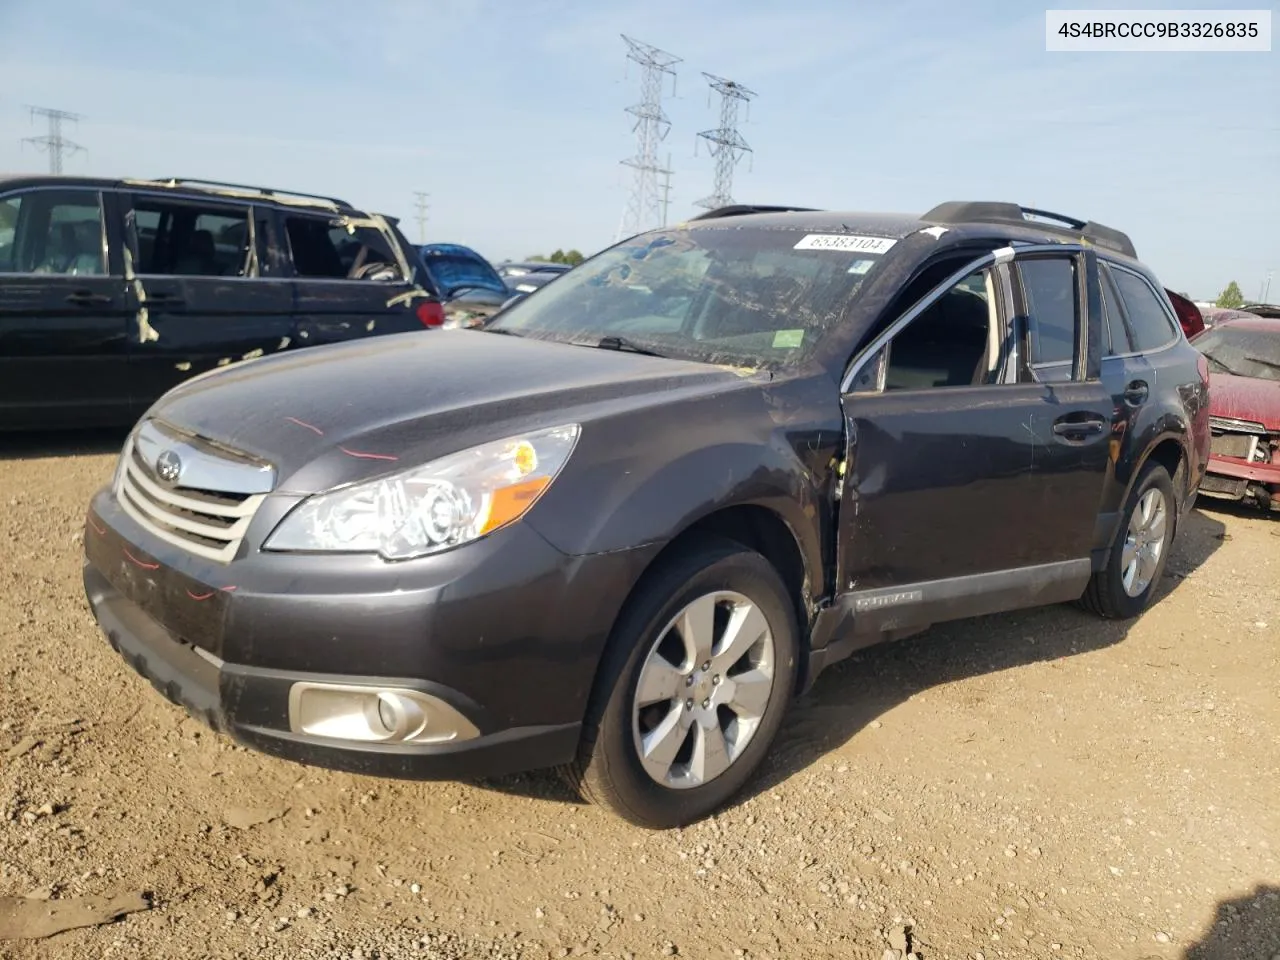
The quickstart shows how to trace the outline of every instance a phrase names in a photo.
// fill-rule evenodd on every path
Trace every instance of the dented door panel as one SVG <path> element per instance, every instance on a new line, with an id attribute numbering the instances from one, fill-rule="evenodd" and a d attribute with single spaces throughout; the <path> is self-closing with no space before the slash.
<path id="1" fill-rule="evenodd" d="M 402 297 L 413 289 L 409 284 L 372 281 L 298 278 L 294 281 L 297 313 L 295 335 L 300 345 L 314 346 L 377 335 L 425 330 L 414 313 L 415 302 L 387 305 L 398 297 Z"/>
<path id="2" fill-rule="evenodd" d="M 130 370 L 135 410 L 140 414 L 163 393 L 188 378 L 214 368 L 287 349 L 293 341 L 293 299 L 290 281 L 263 278 L 165 277 L 140 276 L 144 296 L 138 305 L 145 309 L 146 325 L 139 323 L 140 310 L 134 314 L 131 341 Z"/>
<path id="3" fill-rule="evenodd" d="M 1105 457 L 1105 440 L 1063 454 L 1053 427 L 1063 405 L 1055 387 L 1037 384 L 983 386 L 954 392 L 942 402 L 937 390 L 851 398 L 848 425 L 851 442 L 842 509 L 845 525 L 840 548 L 841 589 L 872 589 L 919 581 L 957 577 L 1086 555 L 1100 488 L 1099 468 Z"/>

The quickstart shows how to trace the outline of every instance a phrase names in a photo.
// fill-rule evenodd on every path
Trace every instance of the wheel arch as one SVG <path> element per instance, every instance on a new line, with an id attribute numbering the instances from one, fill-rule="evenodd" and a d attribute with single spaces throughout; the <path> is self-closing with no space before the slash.
<path id="1" fill-rule="evenodd" d="M 1176 505 L 1176 514 L 1180 514 L 1182 506 L 1188 495 L 1186 476 L 1190 458 L 1185 435 L 1173 432 L 1166 432 L 1149 443 L 1127 483 L 1122 504 L 1127 504 L 1129 497 L 1147 465 L 1153 461 L 1164 467 L 1173 482 Z"/>
<path id="2" fill-rule="evenodd" d="M 825 583 L 824 568 L 821 556 L 809 556 L 803 545 L 803 540 L 791 523 L 776 510 L 758 503 L 746 502 L 716 508 L 688 522 L 653 556 L 633 582 L 615 617 L 593 677 L 590 698 L 593 703 L 599 695 L 603 668 L 616 641 L 617 626 L 635 598 L 650 581 L 655 572 L 680 553 L 708 540 L 728 540 L 761 554 L 779 574 L 791 599 L 797 625 L 800 660 L 797 673 L 798 682 L 806 674 L 809 656 L 809 629 L 814 615 L 815 597 L 821 594 Z"/>

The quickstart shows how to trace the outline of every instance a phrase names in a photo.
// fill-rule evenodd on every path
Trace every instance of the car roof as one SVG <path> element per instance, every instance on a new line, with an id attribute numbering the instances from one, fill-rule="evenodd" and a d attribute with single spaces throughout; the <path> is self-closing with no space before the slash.
<path id="1" fill-rule="evenodd" d="M 1095 245 L 1099 254 L 1123 264 L 1142 267 L 1131 242 L 1123 233 L 1092 221 L 1085 221 L 1007 203 L 953 202 L 942 203 L 921 215 L 889 212 L 819 210 L 802 208 L 735 206 L 703 214 L 679 225 L 692 229 L 721 229 L 748 225 L 766 229 L 781 229 L 839 234 L 863 234 L 897 240 L 931 228 L 956 232 L 956 239 L 990 240 L 1037 243 L 1089 241 Z M 1059 219 L 1062 225 L 1026 219 L 1027 215 Z"/>
<path id="2" fill-rule="evenodd" d="M 39 174 L 18 174 L 14 175 L 0 175 L 0 191 L 26 188 L 75 187 L 105 189 L 142 189 L 198 195 L 208 195 L 226 199 L 244 200 L 293 208 L 358 215 L 362 212 L 343 199 L 296 192 L 274 188 L 188 178 L 147 179 L 143 178 L 109 178 L 69 175 Z"/>

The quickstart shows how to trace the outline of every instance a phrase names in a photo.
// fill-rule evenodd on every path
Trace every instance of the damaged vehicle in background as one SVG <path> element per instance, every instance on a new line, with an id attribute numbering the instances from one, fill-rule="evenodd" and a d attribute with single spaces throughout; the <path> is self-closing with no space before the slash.
<path id="1" fill-rule="evenodd" d="M 1209 458 L 1206 360 L 1187 344 L 1163 289 L 1122 232 L 1064 217 L 1047 226 L 1010 203 L 946 203 L 920 216 L 731 208 L 634 237 L 595 256 L 483 327 L 333 346 L 314 358 L 275 356 L 184 384 L 154 405 L 125 441 L 113 480 L 91 498 L 84 531 L 86 597 L 110 644 L 164 695 L 243 744 L 303 763 L 405 778 L 469 778 L 558 765 L 582 794 L 650 828 L 689 824 L 728 803 L 761 764 L 790 704 L 823 669 L 862 648 L 964 617 L 1070 601 L 1107 618 L 1136 618 L 1155 600 L 1176 533 Z"/>
<path id="2" fill-rule="evenodd" d="M 418 250 L 426 275 L 424 284 L 441 299 L 445 315 L 444 328 L 480 327 L 511 298 L 511 292 L 503 279 L 489 262 L 475 250 L 460 244 L 433 243 L 420 246 Z"/>
<path id="3" fill-rule="evenodd" d="M 1248 319 L 1257 318 L 1258 315 L 1245 310 L 1228 308 L 1210 307 L 1206 308 L 1199 308 L 1202 316 L 1205 329 L 1209 329 L 1221 322 L 1233 319 Z"/>
<path id="4" fill-rule="evenodd" d="M 572 265 L 548 261 L 526 261 L 520 262 L 506 261 L 496 266 L 496 270 L 511 287 L 522 277 L 535 273 L 542 273 L 559 274 L 570 270 Z"/>
<path id="5" fill-rule="evenodd" d="M 1280 510 L 1280 320 L 1246 315 L 1220 321 L 1191 342 L 1207 358 L 1211 372 L 1210 426 L 1212 431 L 1211 458 L 1199 491 L 1206 496 L 1249 503 L 1265 510 Z"/>
<path id="6" fill-rule="evenodd" d="M 392 218 L 363 211 L 342 200 L 257 187 L 193 180 L 111 180 L 64 176 L 29 176 L 0 179 L 0 429 L 77 428 L 132 424 L 164 392 L 201 372 L 274 353 L 378 335 L 441 327 L 445 318 L 439 301 L 419 284 L 417 257 Z"/>
<path id="7" fill-rule="evenodd" d="M 502 273 L 512 300 L 518 300 L 536 291 L 570 270 L 571 266 L 567 264 L 537 261 L 523 263 L 502 265 L 499 269 Z"/>

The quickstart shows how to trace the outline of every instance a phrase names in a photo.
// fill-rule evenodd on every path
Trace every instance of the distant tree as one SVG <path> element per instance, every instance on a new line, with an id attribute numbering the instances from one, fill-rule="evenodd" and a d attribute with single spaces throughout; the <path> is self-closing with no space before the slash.
<path id="1" fill-rule="evenodd" d="M 1228 285 L 1216 301 L 1217 308 L 1237 309 L 1243 306 L 1245 302 L 1243 295 L 1237 283 L 1233 280 Z"/>
<path id="2" fill-rule="evenodd" d="M 567 251 L 558 248 L 548 256 L 542 255 L 532 255 L 527 258 L 530 262 L 547 262 L 575 266 L 583 262 L 585 258 L 581 252 L 575 249 Z"/>
<path id="3" fill-rule="evenodd" d="M 1185 299 L 1189 300 L 1193 299 L 1189 293 L 1185 292 L 1179 291 L 1179 295 Z"/>

